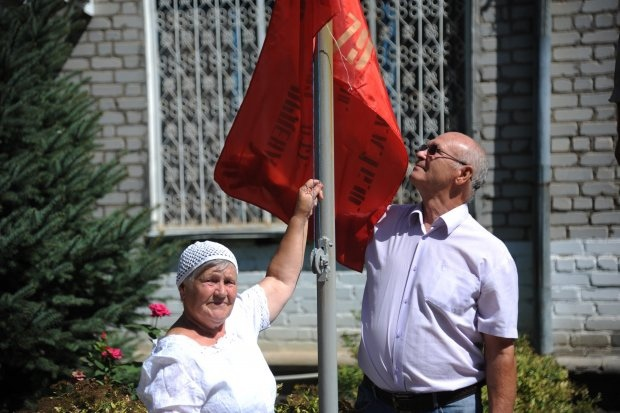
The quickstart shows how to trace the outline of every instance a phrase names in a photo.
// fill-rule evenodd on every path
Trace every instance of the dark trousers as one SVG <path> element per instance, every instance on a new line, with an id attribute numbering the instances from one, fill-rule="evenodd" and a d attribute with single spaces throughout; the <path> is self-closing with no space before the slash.
<path id="1" fill-rule="evenodd" d="M 383 395 L 379 394 L 376 387 L 366 377 L 359 386 L 357 398 L 355 405 L 355 412 L 364 413 L 483 413 L 480 388 L 479 388 L 472 394 L 441 406 L 437 403 L 430 407 L 426 402 L 423 406 L 417 406 L 414 404 L 408 403 L 399 408 L 398 403 L 392 403 Z"/>

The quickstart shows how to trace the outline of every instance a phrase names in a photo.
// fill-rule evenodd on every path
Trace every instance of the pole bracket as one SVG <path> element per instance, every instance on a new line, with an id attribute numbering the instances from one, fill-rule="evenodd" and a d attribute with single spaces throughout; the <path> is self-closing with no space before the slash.
<path id="1" fill-rule="evenodd" d="M 314 248 L 311 253 L 311 264 L 313 273 L 317 274 L 319 282 L 323 282 L 327 281 L 329 272 L 330 272 L 329 259 L 327 252 L 327 248 L 333 246 L 333 243 L 326 237 L 321 237 L 318 242 L 318 248 Z"/>

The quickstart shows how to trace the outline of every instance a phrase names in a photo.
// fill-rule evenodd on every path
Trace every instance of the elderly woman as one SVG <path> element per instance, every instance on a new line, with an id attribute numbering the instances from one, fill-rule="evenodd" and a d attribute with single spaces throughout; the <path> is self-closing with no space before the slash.
<path id="1" fill-rule="evenodd" d="M 310 179 L 299 191 L 295 210 L 277 250 L 270 263 L 265 277 L 256 285 L 239 294 L 237 290 L 238 265 L 234 254 L 223 245 L 208 241 L 194 243 L 185 249 L 180 257 L 176 281 L 183 306 L 183 313 L 163 338 L 158 341 L 149 358 L 143 363 L 138 392 L 139 397 L 151 412 L 273 412 L 276 394 L 276 382 L 257 343 L 258 334 L 273 322 L 293 293 L 303 264 L 309 219 L 318 199 L 323 199 L 322 182 Z"/>

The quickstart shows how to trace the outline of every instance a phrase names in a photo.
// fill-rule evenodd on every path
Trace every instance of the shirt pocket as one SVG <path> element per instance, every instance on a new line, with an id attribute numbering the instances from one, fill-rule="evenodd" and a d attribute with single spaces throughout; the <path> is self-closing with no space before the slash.
<path id="1" fill-rule="evenodd" d="M 443 310 L 454 314 L 461 315 L 476 305 L 476 300 L 479 295 L 480 283 L 478 276 L 467 269 L 453 267 L 446 263 L 442 263 L 439 267 L 437 271 L 433 273 L 430 281 L 431 283 L 427 289 L 429 293 L 425 295 L 426 302 Z"/>

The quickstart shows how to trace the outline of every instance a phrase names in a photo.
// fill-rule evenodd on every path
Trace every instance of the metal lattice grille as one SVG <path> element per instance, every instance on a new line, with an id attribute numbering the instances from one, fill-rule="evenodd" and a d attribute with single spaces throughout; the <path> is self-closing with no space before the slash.
<path id="1" fill-rule="evenodd" d="M 271 217 L 261 209 L 229 197 L 219 189 L 213 178 L 216 161 L 249 83 L 263 40 L 273 0 L 157 0 L 154 12 L 155 55 L 148 64 L 155 66 L 158 94 L 155 104 L 159 109 L 158 125 L 153 125 L 157 142 L 152 158 L 161 172 L 153 178 L 159 180 L 152 198 L 159 211 L 156 219 L 163 228 L 202 229 L 225 226 L 231 229 L 270 223 Z M 414 147 L 448 129 L 464 129 L 464 109 L 463 2 L 421 0 L 404 2 L 396 0 L 387 1 L 363 0 L 363 5 L 382 69 L 384 78 L 410 159 L 415 159 Z M 416 192 L 404 186 L 398 194 L 398 202 L 410 202 L 416 198 Z"/>

